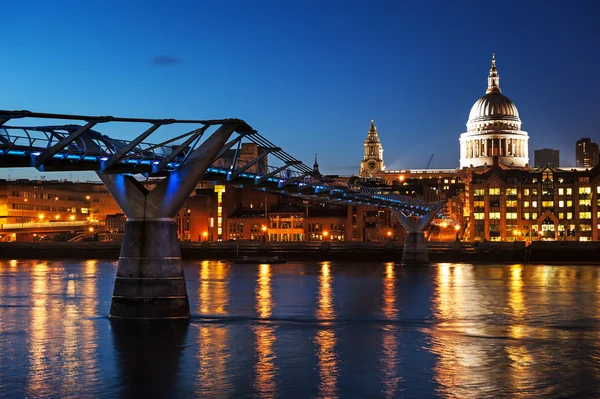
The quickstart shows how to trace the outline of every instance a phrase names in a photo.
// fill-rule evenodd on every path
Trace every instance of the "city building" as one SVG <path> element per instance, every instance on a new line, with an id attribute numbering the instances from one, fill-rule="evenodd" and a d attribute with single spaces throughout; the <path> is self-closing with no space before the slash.
<path id="1" fill-rule="evenodd" d="M 582 138 L 576 142 L 576 166 L 584 168 L 591 168 L 597 165 L 599 161 L 599 148 L 597 143 L 592 142 L 590 138 Z"/>
<path id="2" fill-rule="evenodd" d="M 498 73 L 494 56 L 492 56 L 492 63 L 489 74 L 486 94 L 477 100 L 471 109 L 467 125 L 467 132 L 460 135 L 460 168 L 490 166 L 494 157 L 498 157 L 500 163 L 507 166 L 522 167 L 527 166 L 529 161 L 528 152 L 528 133 L 521 130 L 521 120 L 516 106 L 510 99 L 501 93 Z"/>
<path id="3" fill-rule="evenodd" d="M 589 170 L 563 170 L 551 167 L 532 169 L 509 168 L 495 161 L 491 166 L 481 169 L 472 169 L 466 175 L 466 197 L 465 210 L 468 225 L 464 239 L 471 241 L 496 241 L 569 240 L 586 241 L 599 239 L 599 230 L 600 166 Z"/>
<path id="4" fill-rule="evenodd" d="M 373 120 L 371 120 L 370 126 L 367 137 L 364 144 L 364 156 L 360 166 L 359 176 L 364 177 L 373 177 L 385 170 L 385 167 L 383 159 L 383 147 L 381 143 Z"/>
<path id="5" fill-rule="evenodd" d="M 548 166 L 557 168 L 560 166 L 559 155 L 559 150 L 549 149 L 548 147 L 543 149 L 539 149 L 534 151 L 534 165 L 536 168 Z"/>

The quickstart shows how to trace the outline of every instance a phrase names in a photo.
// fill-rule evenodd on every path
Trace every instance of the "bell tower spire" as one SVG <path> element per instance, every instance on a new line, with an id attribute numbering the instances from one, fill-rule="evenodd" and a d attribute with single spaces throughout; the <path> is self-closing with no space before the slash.
<path id="1" fill-rule="evenodd" d="M 496 93 L 502 93 L 499 84 L 499 76 L 496 67 L 495 53 L 493 53 L 492 56 L 491 66 L 488 78 L 488 87 L 485 94 Z"/>
<path id="2" fill-rule="evenodd" d="M 363 177 L 369 176 L 373 176 L 386 169 L 383 162 L 383 148 L 378 135 L 376 126 L 374 124 L 374 120 L 371 120 L 367 137 L 364 144 L 364 156 L 360 168 L 359 175 Z"/>

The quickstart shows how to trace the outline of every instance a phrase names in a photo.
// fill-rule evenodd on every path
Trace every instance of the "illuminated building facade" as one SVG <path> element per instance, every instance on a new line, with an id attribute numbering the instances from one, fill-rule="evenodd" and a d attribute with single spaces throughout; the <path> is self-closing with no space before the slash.
<path id="1" fill-rule="evenodd" d="M 460 168 L 491 165 L 494 157 L 498 157 L 500 163 L 508 166 L 523 167 L 529 163 L 528 150 L 528 133 L 521 130 L 521 122 L 517 108 L 512 101 L 501 93 L 497 68 L 494 55 L 488 78 L 488 87 L 485 95 L 478 99 L 472 107 L 467 124 L 467 132 L 460 135 Z"/>
<path id="2" fill-rule="evenodd" d="M 585 241 L 599 240 L 600 196 L 600 167 L 589 170 L 565 170 L 549 167 L 534 169 L 524 169 L 508 168 L 496 162 L 486 169 L 470 170 L 467 174 L 465 213 L 470 221 L 464 238 L 471 241 L 487 240 L 494 241 L 570 240 Z"/>
<path id="3" fill-rule="evenodd" d="M 582 138 L 576 142 L 576 166 L 584 168 L 591 168 L 597 165 L 599 161 L 599 149 L 598 144 L 591 141 L 590 138 Z"/>

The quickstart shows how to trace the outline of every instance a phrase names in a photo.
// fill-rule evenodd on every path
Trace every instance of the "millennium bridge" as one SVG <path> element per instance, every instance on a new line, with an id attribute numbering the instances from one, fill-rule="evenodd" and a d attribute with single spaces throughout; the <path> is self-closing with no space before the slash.
<path id="1" fill-rule="evenodd" d="M 241 119 L 192 120 L 125 118 L 106 116 L 91 116 L 0 110 L 0 168 L 33 167 L 40 171 L 95 171 L 127 217 L 110 311 L 110 318 L 139 319 L 189 319 L 190 312 L 174 218 L 177 212 L 202 179 L 213 178 L 266 191 L 313 201 L 343 204 L 368 205 L 390 209 L 407 232 L 402 261 L 402 265 L 427 265 L 428 257 L 424 232 L 443 206 L 443 202 L 429 203 L 373 187 L 353 186 L 322 175 L 274 144 Z M 239 159 L 243 143 L 255 143 L 261 151 L 252 159 Z M 137 176 L 143 179 L 151 178 L 154 188 L 148 189 Z M 135 136 L 132 140 L 115 139 L 113 135 Z"/>

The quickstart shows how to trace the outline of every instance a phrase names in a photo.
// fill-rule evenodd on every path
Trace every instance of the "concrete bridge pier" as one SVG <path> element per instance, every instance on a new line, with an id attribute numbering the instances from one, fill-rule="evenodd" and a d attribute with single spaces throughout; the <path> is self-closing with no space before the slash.
<path id="1" fill-rule="evenodd" d="M 393 214 L 399 221 L 406 231 L 406 237 L 403 250 L 403 254 L 401 264 L 403 266 L 427 266 L 429 263 L 428 251 L 424 233 L 438 212 L 442 209 L 444 202 L 439 202 L 427 213 L 420 217 L 409 217 L 402 212 L 396 209 L 392 209 Z"/>
<path id="2" fill-rule="evenodd" d="M 174 220 L 175 215 L 201 179 L 239 123 L 224 124 L 186 158 L 185 163 L 162 180 L 150 191 L 130 175 L 102 173 L 98 171 L 98 175 L 127 217 L 119 260 L 109 317 L 123 319 L 189 319 L 190 311 L 181 258 L 181 253 Z"/>

